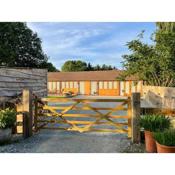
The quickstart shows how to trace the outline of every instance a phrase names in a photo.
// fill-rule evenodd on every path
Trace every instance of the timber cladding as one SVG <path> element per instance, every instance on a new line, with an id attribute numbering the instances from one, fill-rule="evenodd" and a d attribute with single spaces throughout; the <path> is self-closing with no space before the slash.
<path id="1" fill-rule="evenodd" d="M 47 96 L 47 70 L 45 69 L 38 69 L 20 68 L 0 68 L 0 96 L 1 98 L 6 97 L 10 97 L 15 96 L 21 93 L 23 89 L 28 89 L 32 90 L 35 94 L 41 97 Z"/>

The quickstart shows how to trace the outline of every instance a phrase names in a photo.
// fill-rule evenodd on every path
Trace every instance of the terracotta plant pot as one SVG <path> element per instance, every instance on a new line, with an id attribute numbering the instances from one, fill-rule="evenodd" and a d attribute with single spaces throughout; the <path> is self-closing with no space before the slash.
<path id="1" fill-rule="evenodd" d="M 156 141 L 157 148 L 157 152 L 160 153 L 175 153 L 175 146 L 168 146 L 162 145 L 157 142 Z"/>
<path id="2" fill-rule="evenodd" d="M 156 143 L 155 139 L 153 137 L 153 133 L 149 131 L 144 131 L 145 137 L 145 141 L 146 151 L 150 153 L 156 153 L 157 152 Z"/>

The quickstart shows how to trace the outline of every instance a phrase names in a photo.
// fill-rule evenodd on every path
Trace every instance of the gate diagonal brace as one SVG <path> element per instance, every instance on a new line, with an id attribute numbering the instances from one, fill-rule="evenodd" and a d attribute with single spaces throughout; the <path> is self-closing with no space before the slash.
<path id="1" fill-rule="evenodd" d="M 59 113 L 55 110 L 48 106 L 48 110 L 52 112 L 54 115 L 59 117 L 66 123 L 67 123 L 73 127 L 66 129 L 69 131 L 79 131 L 80 133 L 90 130 L 85 128 L 87 127 L 81 128 L 79 127 L 75 124 L 71 123 L 67 120 L 64 118 L 64 114 L 70 110 L 71 110 L 75 107 L 77 107 L 75 106 L 81 102 L 76 102 L 76 103 L 71 106 L 70 106 L 60 113 Z M 49 123 L 49 122 L 50 121 L 46 122 Z M 101 113 L 100 114 L 101 116 Z M 100 119 L 101 121 L 101 118 Z"/>
<path id="2" fill-rule="evenodd" d="M 55 110 L 48 106 L 47 106 L 49 111 L 50 111 L 56 116 L 60 117 L 63 121 L 71 126 L 72 126 L 72 128 L 68 128 L 67 130 L 80 131 L 81 133 L 81 128 L 77 126 L 77 125 L 70 122 L 64 118 L 64 114 L 65 114 L 69 111 L 71 110 L 79 104 L 81 102 L 77 102 L 73 104 L 74 105 L 69 106 L 64 110 L 60 113 L 59 113 Z M 47 125 L 49 122 L 48 120 Z"/>
<path id="3" fill-rule="evenodd" d="M 97 123 L 101 120 L 106 119 L 108 121 L 118 129 L 115 123 L 116 122 L 114 122 L 110 119 L 108 117 L 112 112 L 116 111 L 122 107 L 124 107 L 122 106 L 128 103 L 126 102 L 121 103 L 123 104 L 118 105 L 114 108 L 112 108 L 114 109 L 108 112 L 109 113 L 104 114 L 99 111 L 95 109 L 87 103 L 85 102 L 84 101 L 84 106 L 85 106 L 91 110 L 92 110 L 99 114 L 99 117 L 96 119 L 98 120 L 96 120 L 90 124 L 85 126 L 84 128 L 81 128 L 80 132 L 82 132 L 89 131 L 92 126 Z"/>

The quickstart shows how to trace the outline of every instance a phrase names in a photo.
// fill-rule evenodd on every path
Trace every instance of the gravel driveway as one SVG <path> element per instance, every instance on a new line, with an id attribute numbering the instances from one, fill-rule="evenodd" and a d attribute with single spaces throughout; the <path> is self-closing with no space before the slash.
<path id="1" fill-rule="evenodd" d="M 34 136 L 16 143 L 11 144 L 3 146 L 0 146 L 0 152 L 9 152 L 14 153 L 12 152 L 21 153 L 111 153 L 122 152 L 130 145 L 130 141 L 128 140 L 126 136 L 117 134 L 112 134 L 90 133 L 81 133 L 75 132 L 55 131 L 41 130 L 40 132 L 34 135 Z"/>

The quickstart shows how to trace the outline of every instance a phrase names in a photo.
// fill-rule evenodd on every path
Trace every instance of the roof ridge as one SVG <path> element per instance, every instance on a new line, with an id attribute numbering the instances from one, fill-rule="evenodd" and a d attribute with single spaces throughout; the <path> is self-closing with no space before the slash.
<path id="1" fill-rule="evenodd" d="M 85 73 L 94 72 L 92 73 L 97 72 L 110 72 L 114 71 L 117 72 L 121 72 L 125 70 L 98 70 L 94 71 L 78 71 L 64 72 L 60 71 L 62 72 L 47 72 L 50 73 Z"/>

